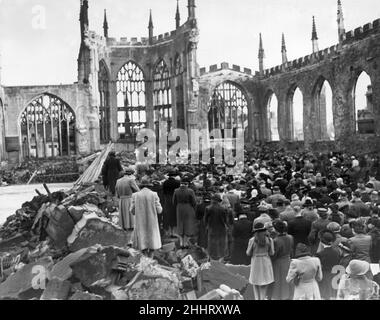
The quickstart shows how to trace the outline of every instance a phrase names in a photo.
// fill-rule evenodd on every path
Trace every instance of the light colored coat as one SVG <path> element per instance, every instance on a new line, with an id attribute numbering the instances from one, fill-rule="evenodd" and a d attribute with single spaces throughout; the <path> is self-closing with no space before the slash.
<path id="1" fill-rule="evenodd" d="M 321 300 L 321 297 L 317 281 L 321 281 L 323 277 L 321 265 L 319 258 L 307 256 L 292 260 L 290 266 L 288 274 L 285 280 L 289 283 L 294 280 L 297 276 L 301 278 L 300 279 L 299 283 L 295 288 L 294 296 L 293 300 Z"/>
<path id="2" fill-rule="evenodd" d="M 146 250 L 144 249 L 157 250 L 162 247 L 158 218 L 158 214 L 161 214 L 163 210 L 157 193 L 154 192 L 147 188 L 142 188 L 144 189 L 132 195 L 131 212 L 135 214 L 135 218 L 134 243 L 135 247 L 139 250 Z"/>

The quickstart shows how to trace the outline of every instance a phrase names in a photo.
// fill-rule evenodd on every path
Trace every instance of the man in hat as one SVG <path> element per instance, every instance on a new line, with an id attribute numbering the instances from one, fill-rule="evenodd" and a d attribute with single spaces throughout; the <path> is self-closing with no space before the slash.
<path id="1" fill-rule="evenodd" d="M 189 188 L 189 180 L 184 178 L 181 182 L 179 188 L 175 190 L 173 197 L 173 204 L 176 208 L 177 220 L 177 233 L 179 237 L 181 247 L 188 247 L 190 244 L 189 239 L 195 235 L 196 217 L 195 219 L 196 198 L 195 194 L 193 190 Z"/>
<path id="2" fill-rule="evenodd" d="M 157 193 L 150 190 L 153 186 L 150 180 L 146 178 L 143 178 L 140 186 L 141 190 L 138 192 L 133 194 L 132 198 L 131 211 L 135 216 L 135 221 L 136 221 L 134 233 L 134 243 L 137 249 L 142 251 L 152 258 L 153 255 L 153 251 L 161 248 L 162 246 L 158 218 L 158 214 L 162 214 L 162 207 Z"/>
<path id="3" fill-rule="evenodd" d="M 231 264 L 236 265 L 250 265 L 250 258 L 246 254 L 246 248 L 248 247 L 248 243 L 253 234 L 252 231 L 252 223 L 248 219 L 247 215 L 242 211 L 237 212 L 238 219 L 234 223 L 232 230 L 232 234 L 233 242 L 232 240 Z"/>
<path id="4" fill-rule="evenodd" d="M 312 225 L 310 233 L 308 238 L 309 242 L 312 247 L 311 248 L 313 254 L 316 253 L 319 245 L 319 240 L 318 235 L 321 231 L 326 229 L 328 224 L 330 223 L 329 219 L 328 210 L 325 208 L 318 208 L 317 210 L 319 217 L 319 219 L 313 222 Z"/>
<path id="5" fill-rule="evenodd" d="M 120 176 L 120 172 L 122 172 L 122 167 L 119 159 L 116 158 L 116 154 L 113 150 L 112 152 L 110 152 L 108 157 L 103 166 L 102 170 L 103 182 L 113 196 L 115 195 L 115 191 L 116 183 Z"/>
<path id="6" fill-rule="evenodd" d="M 227 242 L 227 210 L 221 206 L 222 198 L 216 194 L 211 197 L 211 205 L 206 208 L 205 215 L 205 220 L 208 236 L 208 252 L 212 260 L 218 260 L 222 261 L 225 255 L 226 246 Z"/>
<path id="7" fill-rule="evenodd" d="M 322 268 L 323 278 L 319 284 L 321 295 L 324 300 L 329 300 L 336 297 L 336 292 L 332 285 L 335 274 L 332 273 L 333 267 L 339 265 L 340 259 L 340 252 L 337 247 L 332 246 L 336 240 L 336 237 L 334 233 L 328 230 L 324 230 L 319 233 L 320 242 L 323 249 L 318 253 L 316 255 L 320 260 Z"/>
<path id="8" fill-rule="evenodd" d="M 205 216 L 206 209 L 211 203 L 211 196 L 207 193 L 203 195 L 203 199 L 201 203 L 196 206 L 196 218 L 199 222 L 199 228 L 197 245 L 205 249 L 207 249 L 207 245 L 208 239 L 206 225 L 204 220 Z"/>
<path id="9" fill-rule="evenodd" d="M 370 215 L 370 208 L 362 201 L 361 196 L 362 198 L 362 193 L 359 192 L 361 191 L 355 191 L 353 195 L 353 199 L 351 200 L 350 211 L 352 211 L 358 218 L 361 217 L 369 217 Z"/>
<path id="10" fill-rule="evenodd" d="M 289 222 L 288 225 L 288 234 L 294 237 L 294 248 L 300 243 L 304 243 L 305 245 L 309 245 L 308 236 L 310 234 L 312 222 L 303 217 L 301 211 L 299 207 L 295 207 L 295 219 Z"/>
<path id="11" fill-rule="evenodd" d="M 134 216 L 130 211 L 130 207 L 132 199 L 132 194 L 136 192 L 141 191 L 140 190 L 136 183 L 133 169 L 128 167 L 124 170 L 125 174 L 122 178 L 117 181 L 116 186 L 116 193 L 119 198 L 119 221 L 120 225 L 124 230 L 128 231 L 132 231 L 135 226 L 135 220 Z"/>
<path id="12" fill-rule="evenodd" d="M 169 236 L 173 237 L 175 234 L 177 223 L 177 219 L 176 208 L 173 203 L 173 197 L 175 190 L 180 187 L 180 182 L 176 179 L 177 173 L 173 170 L 168 173 L 169 177 L 163 184 L 163 226 L 165 231 L 167 231 Z"/>
<path id="13" fill-rule="evenodd" d="M 287 200 L 283 194 L 282 194 L 280 189 L 279 186 L 274 186 L 273 189 L 273 195 L 269 196 L 266 201 L 266 202 L 270 204 L 275 208 L 277 207 L 277 203 L 281 200 L 284 202 Z"/>
<path id="14" fill-rule="evenodd" d="M 305 202 L 303 205 L 302 214 L 304 218 L 312 223 L 317 220 L 318 220 L 319 217 L 316 209 L 314 209 L 314 205 L 313 201 L 309 198 L 308 197 L 305 201 Z"/>

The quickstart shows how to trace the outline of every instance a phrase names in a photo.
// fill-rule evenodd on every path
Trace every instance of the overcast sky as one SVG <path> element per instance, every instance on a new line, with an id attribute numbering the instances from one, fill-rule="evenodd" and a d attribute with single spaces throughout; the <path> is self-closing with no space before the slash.
<path id="1" fill-rule="evenodd" d="M 316 16 L 320 50 L 337 43 L 336 11 L 338 7 L 335 0 L 196 0 L 200 34 L 200 41 L 198 53 L 198 60 L 201 67 L 223 62 L 227 62 L 258 70 L 258 35 L 262 31 L 266 58 L 264 67 L 272 67 L 281 63 L 281 32 L 285 33 L 289 61 L 311 53 L 311 35 L 312 15 Z M 79 28 L 79 0 L 0 0 L 0 48 L 2 55 L 3 85 L 27 85 L 71 83 L 76 81 L 77 73 L 77 59 L 80 39 Z M 176 0 L 90 0 L 90 29 L 102 33 L 103 10 L 107 7 L 110 37 L 136 37 L 147 36 L 149 9 L 153 9 L 153 18 L 156 35 L 173 30 L 175 26 L 175 17 Z M 342 0 L 347 31 L 363 25 L 380 17 L 380 0 Z M 187 17 L 187 0 L 180 0 L 182 23 Z M 46 12 L 45 28 L 35 28 L 43 25 L 43 21 L 36 18 L 41 6 Z"/>

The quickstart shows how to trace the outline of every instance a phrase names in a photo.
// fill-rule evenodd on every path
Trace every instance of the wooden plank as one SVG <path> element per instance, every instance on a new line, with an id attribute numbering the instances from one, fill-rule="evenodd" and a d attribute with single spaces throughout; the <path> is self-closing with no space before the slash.
<path id="1" fill-rule="evenodd" d="M 37 174 L 38 170 L 36 170 L 31 177 L 27 183 L 27 185 L 29 185 L 35 177 Z"/>

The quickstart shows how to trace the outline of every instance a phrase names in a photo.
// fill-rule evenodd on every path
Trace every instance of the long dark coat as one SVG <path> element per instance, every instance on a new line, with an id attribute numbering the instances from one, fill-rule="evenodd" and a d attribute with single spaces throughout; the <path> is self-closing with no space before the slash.
<path id="1" fill-rule="evenodd" d="M 218 260 L 224 257 L 227 240 L 227 210 L 220 205 L 216 204 L 210 206 L 206 208 L 205 217 L 205 221 L 208 232 L 208 252 L 212 260 Z"/>
<path id="2" fill-rule="evenodd" d="M 169 228 L 170 227 L 172 228 L 177 226 L 176 208 L 173 203 L 173 196 L 176 189 L 180 187 L 180 182 L 173 178 L 174 177 L 169 177 L 169 179 L 164 182 L 162 191 L 163 195 L 163 225 L 165 230 Z"/>
<path id="3" fill-rule="evenodd" d="M 112 194 L 115 195 L 115 191 L 116 183 L 119 178 L 120 172 L 122 171 L 122 167 L 119 159 L 115 158 L 114 156 L 110 156 L 106 161 L 102 169 L 103 181 L 103 182 L 109 189 Z"/>
<path id="4" fill-rule="evenodd" d="M 250 265 L 251 257 L 246 256 L 246 250 L 248 246 L 249 241 L 252 236 L 253 228 L 252 222 L 247 219 L 248 218 L 243 218 L 234 223 L 232 230 L 232 236 L 233 240 L 232 245 L 231 260 L 231 264 L 236 265 Z"/>
<path id="5" fill-rule="evenodd" d="M 321 283 L 320 281 L 319 285 L 321 296 L 324 300 L 336 299 L 337 291 L 333 287 L 333 279 L 336 275 L 336 272 L 334 275 L 332 272 L 333 267 L 340 264 L 340 253 L 338 249 L 333 247 L 329 247 L 316 254 L 316 255 L 320 260 L 322 268 L 323 277 Z"/>
<path id="6" fill-rule="evenodd" d="M 204 218 L 206 209 L 209 205 L 209 203 L 202 202 L 202 203 L 197 205 L 196 210 L 196 217 L 199 222 L 198 242 L 198 246 L 203 247 L 201 248 L 207 249 L 207 245 L 208 241 L 207 237 L 207 231 L 205 222 Z"/>

